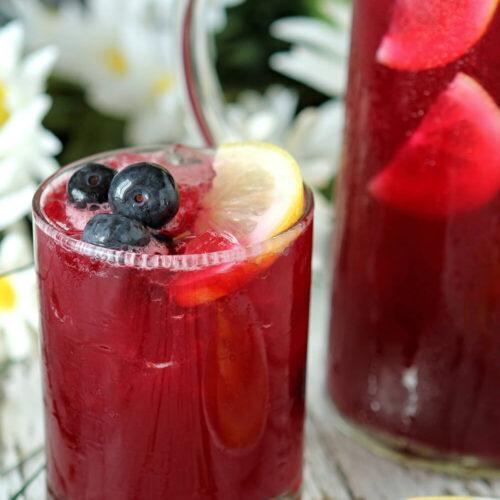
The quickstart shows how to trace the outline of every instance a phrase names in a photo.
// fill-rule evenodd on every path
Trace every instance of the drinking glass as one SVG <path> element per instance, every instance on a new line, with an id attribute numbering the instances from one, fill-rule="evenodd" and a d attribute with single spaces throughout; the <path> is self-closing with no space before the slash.
<path id="1" fill-rule="evenodd" d="M 234 499 L 280 498 L 299 494 L 301 482 L 305 373 L 308 321 L 313 203 L 310 191 L 306 190 L 305 212 L 297 223 L 270 240 L 233 249 L 194 254 L 158 255 L 98 247 L 82 241 L 79 231 L 72 229 L 73 216 L 67 217 L 66 184 L 73 171 L 92 161 L 112 166 L 119 158 L 148 159 L 152 154 L 158 163 L 175 166 L 177 175 L 185 178 L 195 175 L 201 163 L 211 164 L 213 151 L 174 146 L 107 153 L 85 159 L 60 170 L 40 187 L 34 198 L 36 256 L 40 295 L 48 493 L 53 499 Z"/>

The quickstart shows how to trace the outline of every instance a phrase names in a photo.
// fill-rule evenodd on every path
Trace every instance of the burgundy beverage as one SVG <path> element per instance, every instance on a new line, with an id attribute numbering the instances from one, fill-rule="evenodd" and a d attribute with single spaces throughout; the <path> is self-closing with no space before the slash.
<path id="1" fill-rule="evenodd" d="M 500 10 L 497 0 L 355 0 L 348 102 L 345 159 L 338 194 L 329 386 L 336 408 L 352 433 L 375 443 L 407 453 L 453 462 L 462 460 L 462 465 L 500 467 L 500 198 Z"/>
<path id="2" fill-rule="evenodd" d="M 198 231 L 198 222 L 204 215 L 204 201 L 215 185 L 212 153 L 175 146 L 156 151 L 143 150 L 102 155 L 91 160 L 118 171 L 135 162 L 152 162 L 168 169 L 175 179 L 180 196 L 180 208 L 173 220 L 154 230 L 147 245 L 122 249 L 100 247 L 82 240 L 83 229 L 96 214 L 110 214 L 110 204 L 92 204 L 83 209 L 68 201 L 68 179 L 89 160 L 65 168 L 41 187 L 35 199 L 36 249 L 41 302 L 43 367 L 46 420 L 47 474 L 49 496 L 58 500 L 151 499 L 266 499 L 299 492 L 301 482 L 305 363 L 306 359 L 311 257 L 312 203 L 309 193 L 298 222 L 269 241 L 248 245 L 240 244 L 230 232 Z"/>

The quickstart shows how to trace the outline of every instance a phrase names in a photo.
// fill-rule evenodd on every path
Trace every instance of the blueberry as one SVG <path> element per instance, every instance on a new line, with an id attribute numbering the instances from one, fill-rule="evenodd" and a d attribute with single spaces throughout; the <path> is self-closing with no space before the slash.
<path id="1" fill-rule="evenodd" d="M 179 209 L 179 196 L 174 179 L 166 169 L 153 163 L 141 162 L 129 166 L 119 172 L 112 181 L 109 192 L 109 202 L 114 212 L 139 221 L 152 228 L 159 228 L 172 219 Z"/>
<path id="2" fill-rule="evenodd" d="M 88 163 L 75 172 L 69 180 L 67 188 L 69 201 L 80 208 L 84 208 L 89 204 L 97 204 L 107 202 L 108 193 L 111 182 L 116 172 L 112 169 L 104 165 L 97 163 Z"/>
<path id="3" fill-rule="evenodd" d="M 128 218 L 118 214 L 98 214 L 88 221 L 83 233 L 83 241 L 108 248 L 125 250 L 129 247 L 143 247 L 147 245 L 150 240 L 150 235 L 148 229 L 139 222 Z"/>

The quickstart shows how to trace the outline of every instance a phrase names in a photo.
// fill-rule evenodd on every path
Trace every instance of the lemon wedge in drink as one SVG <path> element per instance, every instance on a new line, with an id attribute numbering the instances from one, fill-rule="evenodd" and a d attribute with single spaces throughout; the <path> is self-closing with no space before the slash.
<path id="1" fill-rule="evenodd" d="M 271 238 L 292 227 L 303 215 L 305 202 L 303 182 L 299 166 L 290 154 L 275 145 L 258 142 L 241 142 L 222 145 L 216 151 L 213 167 L 215 174 L 211 190 L 204 196 L 195 228 L 196 237 L 188 246 L 188 252 L 203 253 L 233 248 L 240 245 L 264 244 L 257 255 L 243 261 L 213 266 L 179 275 L 170 285 L 170 291 L 178 304 L 184 307 L 191 307 L 217 300 L 243 286 L 271 266 L 280 254 L 298 235 L 293 230 L 277 240 Z"/>
<path id="2" fill-rule="evenodd" d="M 288 152 L 274 145 L 260 142 L 240 142 L 222 145 L 217 150 L 214 160 L 215 177 L 212 188 L 203 201 L 203 205 L 197 228 L 199 232 L 206 230 L 227 231 L 236 236 L 241 243 L 254 243 L 263 241 L 284 231 L 295 224 L 303 214 L 304 206 L 304 194 L 303 181 L 298 164 Z"/>

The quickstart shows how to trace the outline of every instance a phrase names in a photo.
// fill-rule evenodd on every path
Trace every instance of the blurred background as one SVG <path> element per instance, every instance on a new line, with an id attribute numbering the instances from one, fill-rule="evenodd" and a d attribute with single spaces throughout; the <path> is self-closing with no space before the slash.
<path id="1" fill-rule="evenodd" d="M 132 145 L 173 142 L 201 145 L 183 101 L 180 77 L 176 73 L 175 0 L 0 0 L 0 219 L 0 475 L 33 452 L 33 442 L 41 442 L 41 418 L 31 417 L 41 405 L 37 365 L 37 306 L 30 223 L 31 199 L 38 183 L 62 165 L 97 152 Z M 340 153 L 350 16 L 350 0 L 207 0 L 209 11 L 206 22 L 216 41 L 216 63 L 226 99 L 224 111 L 239 137 L 279 143 L 297 157 L 305 179 L 316 191 L 316 248 L 314 264 L 316 271 L 325 266 L 321 255 L 327 251 L 332 210 L 330 204 Z"/>

